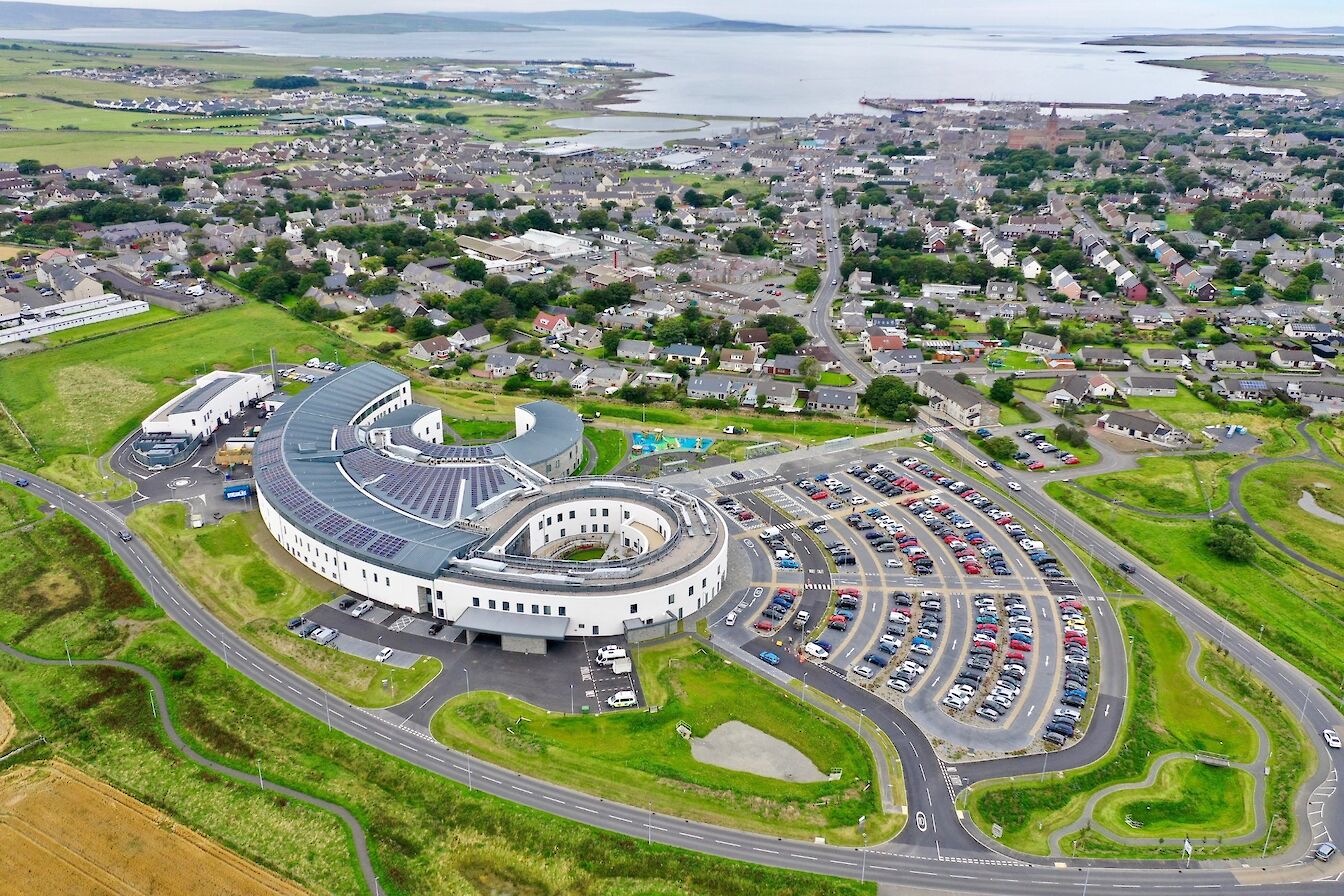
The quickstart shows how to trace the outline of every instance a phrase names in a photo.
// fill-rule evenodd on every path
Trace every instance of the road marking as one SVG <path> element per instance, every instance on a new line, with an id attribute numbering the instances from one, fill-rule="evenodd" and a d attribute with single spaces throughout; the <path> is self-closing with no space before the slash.
<path id="1" fill-rule="evenodd" d="M 511 785 L 512 789 L 523 793 L 531 795 L 533 792 L 524 788 L 519 787 L 516 785 Z"/>

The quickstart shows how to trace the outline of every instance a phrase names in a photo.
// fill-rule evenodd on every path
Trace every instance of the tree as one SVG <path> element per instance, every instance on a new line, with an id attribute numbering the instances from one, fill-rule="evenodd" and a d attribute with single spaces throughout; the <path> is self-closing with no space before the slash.
<path id="1" fill-rule="evenodd" d="M 603 332 L 601 339 L 601 343 L 605 356 L 609 358 L 616 358 L 620 343 L 624 337 L 623 331 L 615 329 L 608 329 Z"/>
<path id="2" fill-rule="evenodd" d="M 863 400 L 871 412 L 888 419 L 897 420 L 910 420 L 914 418 L 914 405 L 917 397 L 915 391 L 906 381 L 894 376 L 879 376 L 872 380 L 863 395 Z"/>
<path id="3" fill-rule="evenodd" d="M 1004 318 L 998 317 L 993 317 L 986 323 L 987 332 L 992 338 L 1000 340 L 1004 339 L 1007 334 L 1008 328 L 1008 323 Z"/>
<path id="4" fill-rule="evenodd" d="M 467 256 L 461 256 L 454 261 L 454 274 L 458 279 L 469 282 L 479 282 L 484 280 L 486 275 L 486 267 L 483 261 Z"/>
<path id="5" fill-rule="evenodd" d="M 770 336 L 768 347 L 769 352 L 773 355 L 788 354 L 792 354 L 796 346 L 793 337 L 786 333 L 775 333 Z"/>
<path id="6" fill-rule="evenodd" d="M 293 315 L 297 318 L 304 321 L 311 321 L 315 319 L 321 310 L 315 299 L 305 297 L 296 301 L 292 309 Z"/>
<path id="7" fill-rule="evenodd" d="M 1264 287 L 1260 282 L 1253 282 L 1246 287 L 1245 292 L 1246 297 L 1252 301 L 1257 301 L 1263 298 L 1265 292 Z"/>
<path id="8" fill-rule="evenodd" d="M 1212 532 L 1207 542 L 1209 549 L 1219 556 L 1238 563 L 1247 563 L 1253 559 L 1256 551 L 1256 546 L 1249 527 L 1243 522 L 1226 516 L 1216 518 L 1213 522 Z"/>
<path id="9" fill-rule="evenodd" d="M 1002 377 L 994 381 L 989 391 L 989 398 L 993 401 L 1000 404 L 1007 404 L 1012 402 L 1014 398 L 1014 380 L 1010 377 Z"/>
<path id="10" fill-rule="evenodd" d="M 1040 319 L 1041 310 L 1038 305 L 1029 305 L 1026 310 L 1026 315 L 1030 323 L 1034 324 Z"/>
<path id="11" fill-rule="evenodd" d="M 985 441 L 984 449 L 991 457 L 1001 461 L 1012 458 L 1018 448 L 1011 438 L 1004 436 L 995 436 Z"/>
<path id="12" fill-rule="evenodd" d="M 417 341 L 426 339 L 433 335 L 435 327 L 432 321 L 427 317 L 418 317 L 410 318 L 407 323 L 404 331 L 409 338 Z"/>
<path id="13" fill-rule="evenodd" d="M 33 159 L 20 159 L 16 165 L 16 172 L 22 175 L 29 176 L 38 174 L 41 170 L 41 165 L 40 161 Z"/>
<path id="14" fill-rule="evenodd" d="M 655 209 L 662 213 L 669 213 L 673 211 L 674 205 L 672 198 L 666 194 L 662 194 L 655 198 L 654 205 Z"/>
<path id="15" fill-rule="evenodd" d="M 814 268 L 809 267 L 800 270 L 795 280 L 794 288 L 801 292 L 810 294 L 816 291 L 820 285 L 820 276 L 818 271 Z"/>

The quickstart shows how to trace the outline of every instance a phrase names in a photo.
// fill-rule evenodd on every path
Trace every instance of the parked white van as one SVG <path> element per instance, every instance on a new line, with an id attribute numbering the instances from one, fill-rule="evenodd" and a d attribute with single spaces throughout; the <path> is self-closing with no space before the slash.
<path id="1" fill-rule="evenodd" d="M 620 659 L 626 659 L 628 656 L 626 650 L 615 645 L 606 645 L 598 650 L 596 656 L 597 662 L 601 665 L 608 666 Z"/>
<path id="2" fill-rule="evenodd" d="M 607 699 L 608 706 L 612 708 L 627 708 L 637 706 L 638 702 L 635 692 L 631 691 L 619 691 Z"/>

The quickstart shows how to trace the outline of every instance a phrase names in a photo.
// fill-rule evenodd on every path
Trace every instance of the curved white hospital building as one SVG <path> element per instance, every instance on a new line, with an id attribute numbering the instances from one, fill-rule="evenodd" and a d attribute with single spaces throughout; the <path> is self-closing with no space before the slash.
<path id="1" fill-rule="evenodd" d="M 582 422 L 564 406 L 543 400 L 516 408 L 516 437 L 490 445 L 443 445 L 440 410 L 413 403 L 408 378 L 379 364 L 367 363 L 335 373 L 287 400 L 264 426 L 254 448 L 254 470 L 263 520 L 276 541 L 305 565 L 349 591 L 401 609 L 432 614 L 469 632 L 496 634 L 512 649 L 544 650 L 544 640 L 573 636 L 621 634 L 631 628 L 682 618 L 712 602 L 725 579 L 728 538 L 724 520 L 713 506 L 685 493 L 639 480 L 603 476 L 570 478 L 583 457 Z"/>

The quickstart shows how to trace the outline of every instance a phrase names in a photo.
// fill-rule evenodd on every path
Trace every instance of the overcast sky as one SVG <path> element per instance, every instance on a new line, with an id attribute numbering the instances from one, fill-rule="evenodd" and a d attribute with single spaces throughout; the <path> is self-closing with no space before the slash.
<path id="1" fill-rule="evenodd" d="M 1132 29 L 1150 27 L 1193 29 L 1252 24 L 1300 26 L 1344 26 L 1344 4 L 1337 0 L 1175 0 L 1129 0 L 1123 3 L 1084 3 L 1077 0 L 965 0 L 944 4 L 911 3 L 887 0 L 850 0 L 828 5 L 811 0 L 529 0 L 385 0 L 373 6 L 366 0 L 271 0 L 263 5 L 253 0 L 65 0 L 76 5 L 186 9 L 233 8 L 263 8 L 320 15 L 382 11 L 407 12 L 467 10 L 521 10 L 595 8 L 694 11 L 720 16 L 809 24 L 907 24 L 1052 26 Z"/>

